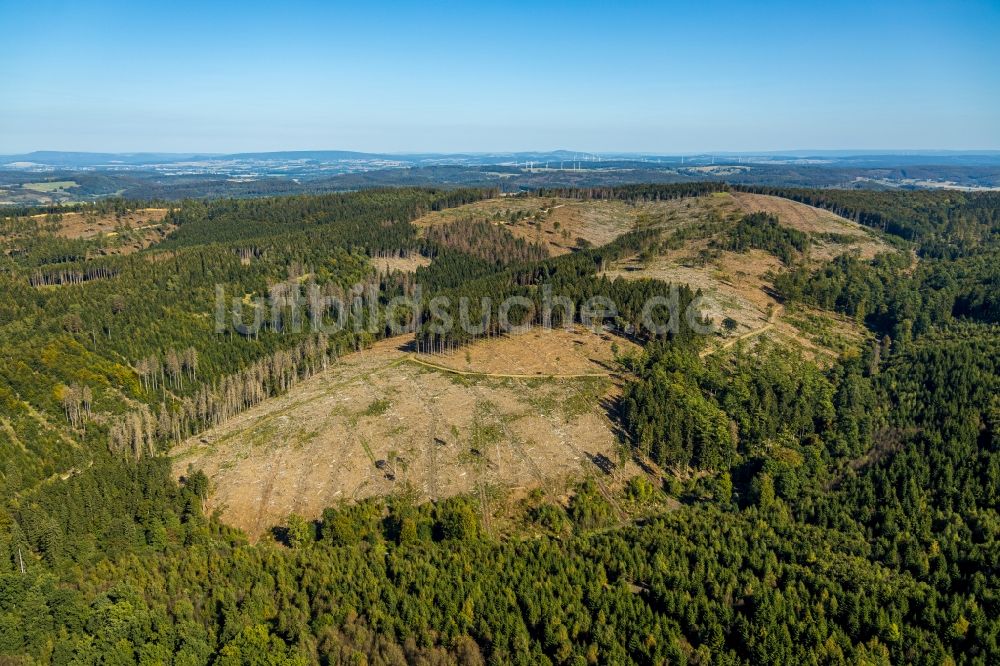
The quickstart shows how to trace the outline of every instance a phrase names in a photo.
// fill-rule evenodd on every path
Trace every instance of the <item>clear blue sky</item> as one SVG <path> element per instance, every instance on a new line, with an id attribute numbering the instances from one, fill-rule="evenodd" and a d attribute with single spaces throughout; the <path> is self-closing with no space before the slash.
<path id="1" fill-rule="evenodd" d="M 328 2 L 61 2 L 0 0 L 0 155 L 40 149 L 102 151 L 232 151 L 334 148 L 379 151 L 468 151 L 551 149 L 666 152 L 810 148 L 929 149 L 1000 149 L 1000 2 L 810 2 L 570 3 L 500 2 L 339 4 Z"/>

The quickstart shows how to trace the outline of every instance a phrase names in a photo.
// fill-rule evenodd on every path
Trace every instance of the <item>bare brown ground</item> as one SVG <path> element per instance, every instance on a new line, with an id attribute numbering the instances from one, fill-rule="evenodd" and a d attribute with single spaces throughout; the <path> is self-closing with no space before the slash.
<path id="1" fill-rule="evenodd" d="M 731 347 L 738 337 L 752 345 L 758 336 L 776 338 L 800 346 L 809 355 L 820 361 L 828 360 L 846 345 L 858 344 L 862 336 L 856 323 L 826 312 L 810 311 L 814 325 L 833 330 L 820 335 L 805 332 L 800 327 L 780 316 L 774 316 L 781 306 L 774 294 L 772 276 L 786 269 L 779 259 L 765 252 L 756 249 L 745 253 L 726 252 L 711 248 L 711 238 L 688 241 L 681 249 L 669 251 L 644 263 L 633 257 L 611 266 L 605 273 L 610 278 L 620 277 L 628 279 L 655 278 L 670 282 L 687 284 L 703 293 L 701 312 L 713 320 L 717 331 L 707 351 Z M 667 217 L 682 218 L 681 224 L 736 218 L 748 212 L 766 212 L 776 215 L 782 224 L 814 235 L 807 261 L 814 265 L 845 252 L 854 251 L 867 258 L 890 248 L 868 230 L 835 214 L 782 198 L 737 192 L 672 202 L 674 207 Z M 734 330 L 725 333 L 720 325 L 728 317 L 738 323 Z M 846 238 L 836 241 L 818 240 L 815 236 L 828 233 L 837 234 Z"/>
<path id="2" fill-rule="evenodd" d="M 113 234 L 118 232 L 122 229 L 135 230 L 161 224 L 166 215 L 168 208 L 147 208 L 132 211 L 120 217 L 113 215 L 93 215 L 74 212 L 63 213 L 55 234 L 67 238 L 91 238 L 105 234 Z"/>
<path id="3" fill-rule="evenodd" d="M 767 278 L 768 272 L 782 268 L 780 261 L 771 255 L 760 250 L 752 250 L 745 254 L 721 252 L 709 263 L 702 264 L 693 260 L 699 247 L 705 247 L 708 243 L 700 243 L 641 264 L 634 260 L 620 262 L 604 273 L 610 278 L 623 278 L 627 279 L 652 278 L 679 284 L 688 284 L 693 290 L 702 292 L 701 312 L 712 319 L 717 328 L 727 316 L 733 319 L 740 325 L 731 334 L 736 336 L 758 328 L 767 323 L 771 311 L 778 301 L 767 291 L 772 286 Z"/>
<path id="4" fill-rule="evenodd" d="M 714 252 L 705 264 L 696 260 L 698 251 L 707 247 L 706 241 L 641 264 L 634 259 L 618 263 L 604 274 L 611 278 L 621 277 L 627 279 L 654 278 L 689 286 L 703 295 L 699 312 L 711 319 L 716 330 L 705 352 L 711 353 L 718 349 L 731 347 L 737 338 L 744 338 L 747 344 L 754 344 L 757 337 L 770 337 L 798 346 L 810 357 L 820 362 L 827 362 L 838 355 L 843 348 L 860 344 L 864 330 L 855 322 L 830 312 L 798 307 L 812 318 L 814 324 L 807 328 L 802 325 L 803 315 L 792 318 L 782 316 L 781 305 L 774 293 L 771 275 L 785 268 L 777 258 L 761 250 L 752 250 L 746 253 Z M 727 332 L 721 326 L 727 317 L 738 323 L 735 329 Z M 823 335 L 814 335 L 811 329 L 818 326 L 826 330 Z"/>
<path id="5" fill-rule="evenodd" d="M 580 238 L 593 245 L 605 244 L 629 229 L 637 214 L 636 208 L 620 202 L 586 202 L 568 199 L 528 197 L 501 197 L 431 213 L 414 222 L 419 228 L 459 221 L 489 221 L 506 228 L 515 236 L 545 246 L 552 255 L 564 254 L 578 248 Z M 512 219 L 517 212 L 526 216 L 516 221 Z"/>
<path id="6" fill-rule="evenodd" d="M 602 245 L 628 231 L 643 225 L 672 229 L 702 223 L 736 219 L 748 212 L 766 212 L 777 215 L 782 224 L 816 235 L 830 233 L 852 236 L 857 240 L 845 244 L 814 239 L 813 255 L 817 259 L 829 258 L 854 248 L 867 258 L 888 248 L 864 227 L 827 211 L 778 197 L 737 192 L 729 193 L 721 192 L 706 196 L 633 204 L 617 201 L 581 201 L 572 199 L 527 197 L 502 197 L 430 213 L 414 222 L 419 228 L 461 220 L 491 221 L 507 228 L 516 236 L 544 245 L 552 255 L 564 254 L 580 247 L 580 239 L 593 245 Z M 511 221 L 515 213 L 523 213 L 522 219 Z"/>
<path id="7" fill-rule="evenodd" d="M 748 212 L 765 212 L 777 215 L 780 223 L 813 235 L 808 261 L 815 264 L 852 250 L 867 258 L 890 248 L 864 227 L 832 213 L 800 203 L 772 196 L 721 192 L 710 195 L 632 205 L 616 201 L 582 201 L 567 199 L 528 197 L 502 197 L 429 214 L 415 223 L 422 227 L 464 219 L 489 220 L 505 226 L 517 236 L 544 244 L 552 255 L 567 253 L 580 246 L 577 240 L 581 238 L 594 245 L 603 244 L 634 228 L 651 227 L 673 230 L 689 227 L 709 229 L 720 223 L 733 222 Z M 713 347 L 767 325 L 777 304 L 770 275 L 786 269 L 776 257 L 757 249 L 746 253 L 721 252 L 710 247 L 711 237 L 694 236 L 681 249 L 669 251 L 642 264 L 634 257 L 618 262 L 607 269 L 606 276 L 633 279 L 649 277 L 684 284 L 704 292 L 703 310 L 719 327 L 727 316 L 738 322 L 734 331 L 714 336 Z M 799 344 L 809 353 L 830 354 L 828 346 L 812 342 L 813 338 L 779 317 L 765 334 Z M 851 322 L 838 322 L 846 340 L 858 340 L 857 326 Z M 515 222 L 507 221 L 519 210 L 527 216 Z M 825 233 L 841 236 L 836 241 L 817 238 Z M 451 367 L 464 369 L 459 357 Z"/>
<path id="8" fill-rule="evenodd" d="M 554 497 L 564 493 L 569 478 L 598 471 L 593 456 L 613 458 L 617 441 L 602 402 L 616 387 L 611 379 L 506 379 L 460 376 L 414 364 L 398 339 L 343 358 L 334 368 L 298 384 L 288 394 L 268 401 L 174 449 L 174 474 L 183 475 L 190 466 L 204 470 L 212 481 L 208 510 L 220 509 L 224 520 L 256 538 L 294 512 L 309 518 L 317 518 L 325 507 L 370 496 L 412 492 L 421 500 L 467 493 L 521 492 L 539 486 Z M 610 356 L 610 342 L 592 334 L 552 332 L 539 339 L 525 338 L 519 346 L 505 339 L 480 342 L 469 349 L 474 361 L 482 361 L 481 372 L 501 368 L 589 369 L 599 373 Z M 423 357 L 435 362 L 466 364 L 462 351 L 456 355 Z M 513 365 L 503 366 L 495 359 L 504 357 Z M 537 354 L 548 362 L 529 360 Z"/>
<path id="9" fill-rule="evenodd" d="M 802 349 L 808 357 L 821 363 L 827 363 L 846 348 L 858 346 L 863 338 L 863 328 L 856 322 L 831 312 L 797 306 L 796 310 L 804 313 L 791 317 L 785 316 L 781 303 L 775 297 L 769 273 L 782 268 L 780 261 L 771 255 L 757 249 L 744 254 L 723 252 L 705 265 L 686 266 L 669 257 L 659 257 L 641 267 L 636 261 L 624 262 L 605 273 L 609 277 L 631 279 L 650 277 L 670 282 L 687 284 L 694 290 L 701 290 L 703 297 L 699 307 L 701 314 L 712 319 L 715 330 L 705 350 L 706 354 L 732 347 L 739 339 L 746 346 L 755 344 L 758 339 L 766 337 L 792 344 Z M 726 317 L 738 322 L 735 330 L 725 331 L 721 325 Z M 807 315 L 813 324 L 807 327 L 802 323 Z M 816 326 L 825 329 L 821 335 L 814 334 Z"/>
<path id="10" fill-rule="evenodd" d="M 508 229 L 517 237 L 544 245 L 552 255 L 566 254 L 583 246 L 580 241 L 595 246 L 605 245 L 624 233 L 642 226 L 673 228 L 700 222 L 721 220 L 730 215 L 734 220 L 740 209 L 728 194 L 633 204 L 617 201 L 583 201 L 572 199 L 527 197 L 501 197 L 428 214 L 415 222 L 418 228 L 462 220 L 491 221 Z M 521 211 L 527 217 L 511 222 L 513 214 Z"/>
<path id="11" fill-rule="evenodd" d="M 395 272 L 413 273 L 420 267 L 430 266 L 431 261 L 429 258 L 416 254 L 412 254 L 407 257 L 373 258 L 371 262 L 378 272 L 384 274 Z"/>
<path id="12" fill-rule="evenodd" d="M 881 252 L 888 251 L 889 247 L 861 225 L 828 211 L 775 196 L 735 192 L 731 195 L 745 213 L 762 212 L 776 215 L 782 224 L 814 235 L 830 233 L 851 236 L 855 239 L 847 243 L 837 243 L 814 239 L 811 254 L 812 258 L 827 260 L 850 250 L 855 250 L 864 258 L 870 258 Z"/>
<path id="13" fill-rule="evenodd" d="M 865 230 L 857 224 L 830 212 L 780 197 L 740 192 L 733 192 L 732 196 L 745 212 L 763 212 L 777 215 L 784 225 L 809 233 L 835 232 L 861 236 L 866 235 Z"/>
<path id="14" fill-rule="evenodd" d="M 580 326 L 570 331 L 536 328 L 521 334 L 494 339 L 485 344 L 473 345 L 467 348 L 433 356 L 427 359 L 438 365 L 460 371 L 501 375 L 562 376 L 597 374 L 608 374 L 614 369 L 611 345 L 616 344 L 622 352 L 639 350 L 638 345 L 606 333 L 596 334 Z"/>
<path id="15" fill-rule="evenodd" d="M 134 210 L 120 216 L 112 215 L 98 215 L 91 213 L 65 212 L 55 216 L 42 214 L 31 216 L 40 221 L 42 230 L 60 237 L 75 239 L 92 239 L 101 238 L 104 242 L 102 251 L 106 254 L 128 254 L 145 248 L 162 239 L 173 230 L 174 226 L 164 222 L 168 208 L 146 208 Z"/>

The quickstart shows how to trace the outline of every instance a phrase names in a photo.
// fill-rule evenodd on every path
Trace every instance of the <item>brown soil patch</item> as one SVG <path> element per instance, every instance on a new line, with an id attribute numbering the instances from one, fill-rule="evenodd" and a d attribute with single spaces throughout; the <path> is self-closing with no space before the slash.
<path id="1" fill-rule="evenodd" d="M 850 242 L 836 242 L 814 239 L 813 255 L 818 259 L 831 257 L 855 248 L 868 258 L 889 248 L 864 227 L 831 212 L 779 197 L 738 192 L 721 192 L 710 195 L 634 204 L 617 201 L 561 199 L 526 196 L 496 198 L 428 214 L 414 222 L 419 228 L 461 220 L 491 221 L 507 228 L 516 236 L 545 245 L 554 256 L 581 247 L 580 238 L 593 245 L 604 245 L 625 232 L 641 226 L 652 226 L 670 229 L 713 222 L 734 221 L 744 214 L 752 212 L 765 212 L 777 215 L 782 224 L 814 235 L 837 234 L 855 238 Z"/>
<path id="2" fill-rule="evenodd" d="M 584 202 L 566 199 L 530 197 L 501 197 L 431 213 L 414 222 L 419 228 L 463 220 L 488 221 L 506 228 L 515 236 L 545 246 L 552 255 L 565 254 L 580 246 L 580 238 L 591 245 L 601 245 L 609 242 L 628 229 L 635 210 L 622 202 Z"/>
<path id="3" fill-rule="evenodd" d="M 599 473 L 594 456 L 614 458 L 617 441 L 602 402 L 616 386 L 611 379 L 505 379 L 459 376 L 412 363 L 398 338 L 342 359 L 337 366 L 297 385 L 287 394 L 264 403 L 177 447 L 174 452 L 174 473 L 180 477 L 191 465 L 210 476 L 212 488 L 207 509 L 220 509 L 224 520 L 256 538 L 294 512 L 315 519 L 326 506 L 369 496 L 413 492 L 422 500 L 464 493 L 495 494 L 499 490 L 541 487 L 554 496 L 564 492 L 567 480 L 582 473 Z M 551 368 L 598 367 L 611 353 L 596 348 L 610 343 L 593 334 L 552 332 L 543 339 L 516 347 L 504 339 L 480 342 L 470 348 L 474 360 L 493 361 L 495 348 L 520 370 L 541 367 L 521 358 L 535 355 L 537 345 L 545 345 Z M 432 356 L 428 360 L 449 363 L 449 356 Z M 487 363 L 477 369 L 483 371 L 498 367 Z M 596 339 L 576 344 L 587 334 Z"/>
<path id="4" fill-rule="evenodd" d="M 627 279 L 652 278 L 678 284 L 688 284 L 693 290 L 702 292 L 701 312 L 712 319 L 716 327 L 720 328 L 724 319 L 730 317 L 739 324 L 728 336 L 738 336 L 767 324 L 771 312 L 778 302 L 769 292 L 771 284 L 767 273 L 782 269 L 781 262 L 770 254 L 756 249 L 744 254 L 716 252 L 710 262 L 702 263 L 697 254 L 707 246 L 707 242 L 691 244 L 683 250 L 672 252 L 642 264 L 635 259 L 618 262 L 603 274 L 613 279 L 619 277 Z"/>
<path id="5" fill-rule="evenodd" d="M 619 201 L 583 200 L 527 196 L 496 198 L 428 214 L 414 222 L 419 228 L 461 220 L 489 221 L 506 227 L 517 237 L 544 245 L 552 256 L 564 254 L 587 245 L 599 246 L 610 242 L 625 232 L 644 226 L 675 228 L 687 224 L 733 218 L 739 214 L 739 206 L 727 193 L 719 193 L 715 195 L 633 204 Z"/>
<path id="6" fill-rule="evenodd" d="M 748 213 L 757 212 L 769 213 L 777 216 L 781 224 L 818 236 L 825 234 L 835 234 L 853 237 L 849 242 L 833 242 L 814 237 L 810 253 L 811 257 L 818 260 L 828 260 L 848 251 L 856 251 L 864 258 L 871 258 L 881 252 L 890 251 L 890 247 L 879 239 L 869 230 L 859 224 L 828 211 L 776 196 L 734 192 L 732 196 L 742 210 Z"/>
<path id="7" fill-rule="evenodd" d="M 64 238 L 77 239 L 100 239 L 103 245 L 101 252 L 105 254 L 128 254 L 145 248 L 165 238 L 175 227 L 163 221 L 169 209 L 163 208 L 146 208 L 127 212 L 121 215 L 101 215 L 91 212 L 66 212 L 54 215 L 42 214 L 31 216 L 32 228 L 37 225 L 38 231 Z M 27 227 L 21 232 L 16 232 L 4 240 L 12 240 L 28 229 Z"/>
<path id="8" fill-rule="evenodd" d="M 701 312 L 712 320 L 716 331 L 706 350 L 709 354 L 719 349 L 731 347 L 737 338 L 744 338 L 747 344 L 754 344 L 758 336 L 776 338 L 802 348 L 808 356 L 818 361 L 827 361 L 849 348 L 858 346 L 863 338 L 863 327 L 851 320 L 831 312 L 797 306 L 794 316 L 784 313 L 781 304 L 775 296 L 771 276 L 785 268 L 777 258 L 760 250 L 738 253 L 713 251 L 707 260 L 699 254 L 707 248 L 707 240 L 641 264 L 635 259 L 619 262 L 604 273 L 610 278 L 620 277 L 627 279 L 653 278 L 689 286 L 702 292 Z M 731 332 L 721 326 L 726 318 L 732 318 L 738 325 Z"/>
<path id="9" fill-rule="evenodd" d="M 746 213 L 763 212 L 776 215 L 784 225 L 809 233 L 822 233 L 831 232 L 862 236 L 867 235 L 865 229 L 856 223 L 830 212 L 781 197 L 740 192 L 735 192 L 731 195 Z"/>
<path id="10" fill-rule="evenodd" d="M 131 211 L 121 216 L 109 215 L 96 215 L 87 213 L 71 212 L 62 214 L 54 233 L 65 238 L 92 238 L 103 235 L 112 234 L 118 234 L 124 231 L 139 231 L 161 225 L 169 209 L 163 208 L 147 208 Z"/>
<path id="11" fill-rule="evenodd" d="M 781 223 L 811 234 L 812 243 L 806 260 L 815 265 L 851 250 L 866 258 L 891 249 L 869 230 L 833 213 L 778 197 L 743 193 L 720 192 L 710 195 L 636 204 L 613 201 L 581 201 L 568 199 L 529 197 L 502 197 L 429 214 L 415 222 L 419 227 L 465 219 L 491 221 L 506 227 L 516 236 L 544 244 L 552 255 L 564 254 L 582 246 L 578 238 L 594 245 L 604 244 L 632 229 L 648 227 L 672 231 L 686 228 L 692 231 L 679 249 L 670 250 L 641 264 L 635 256 L 608 267 L 604 275 L 629 279 L 654 278 L 690 286 L 704 294 L 703 312 L 712 318 L 718 329 L 712 347 L 766 326 L 779 303 L 774 296 L 771 275 L 786 269 L 776 257 L 757 249 L 746 253 L 725 252 L 710 247 L 713 236 L 748 212 L 765 212 L 777 215 Z M 844 335 L 811 335 L 778 317 L 763 335 L 797 343 L 809 353 L 824 354 L 840 350 L 845 340 L 857 342 L 856 324 L 843 323 Z M 543 368 L 528 367 L 523 374 L 559 374 L 550 362 Z M 446 366 L 467 371 L 462 350 Z M 738 324 L 734 330 L 723 333 L 720 325 L 728 316 Z M 493 368 L 513 365 L 498 358 L 489 360 Z M 832 239 L 821 238 L 827 234 L 836 234 Z M 832 321 L 836 315 L 824 313 Z"/>
<path id="12" fill-rule="evenodd" d="M 772 277 L 787 268 L 776 257 L 760 250 L 738 253 L 722 251 L 712 247 L 712 227 L 705 227 L 703 223 L 731 220 L 749 212 L 765 212 L 776 215 L 782 224 L 812 234 L 813 240 L 806 261 L 814 266 L 850 250 L 865 258 L 891 249 L 864 227 L 831 213 L 807 205 L 776 197 L 735 192 L 663 203 L 662 209 L 675 226 L 700 225 L 709 230 L 709 234 L 686 241 L 683 246 L 642 263 L 635 257 L 611 265 L 604 275 L 629 279 L 654 278 L 670 282 L 687 284 L 703 293 L 702 312 L 713 320 L 717 331 L 708 351 L 731 346 L 735 338 L 744 338 L 749 345 L 758 337 L 775 337 L 802 347 L 808 354 L 820 359 L 836 354 L 861 341 L 858 325 L 832 313 L 812 311 L 807 318 L 799 317 L 789 322 L 784 316 L 772 317 L 781 305 L 774 295 Z M 728 317 L 738 323 L 732 331 L 723 331 L 722 323 Z M 836 233 L 838 238 L 827 240 L 816 237 Z"/>
<path id="13" fill-rule="evenodd" d="M 432 261 L 428 258 L 418 254 L 412 254 L 406 257 L 395 257 L 375 258 L 371 259 L 371 263 L 381 275 L 395 272 L 414 273 L 418 268 L 429 266 Z"/>
<path id="14" fill-rule="evenodd" d="M 536 328 L 520 334 L 492 339 L 486 344 L 479 344 L 447 353 L 430 356 L 428 360 L 440 366 L 465 372 L 538 376 L 606 375 L 615 370 L 611 345 L 617 345 L 621 353 L 639 350 L 638 345 L 607 333 L 597 334 L 582 327 L 576 327 L 572 330 Z"/>

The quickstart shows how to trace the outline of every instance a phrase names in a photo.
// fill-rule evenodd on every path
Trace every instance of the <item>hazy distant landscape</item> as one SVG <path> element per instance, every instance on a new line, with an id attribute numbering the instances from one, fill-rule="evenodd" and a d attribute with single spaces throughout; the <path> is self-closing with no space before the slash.
<path id="1" fill-rule="evenodd" d="M 1000 152 L 954 153 L 912 151 L 906 154 L 856 153 L 849 151 L 798 151 L 790 153 L 670 155 L 600 154 L 563 151 L 524 153 L 440 154 L 389 155 L 338 151 L 296 151 L 223 155 L 168 154 L 107 154 L 44 152 L 0 157 L 0 205 L 37 205 L 89 201 L 111 196 L 171 200 L 217 196 L 251 196 L 338 191 L 384 186 L 496 187 L 508 193 L 552 186 L 588 187 L 636 182 L 690 182 L 706 180 L 744 184 L 773 184 L 808 187 L 989 190 L 1000 187 Z"/>

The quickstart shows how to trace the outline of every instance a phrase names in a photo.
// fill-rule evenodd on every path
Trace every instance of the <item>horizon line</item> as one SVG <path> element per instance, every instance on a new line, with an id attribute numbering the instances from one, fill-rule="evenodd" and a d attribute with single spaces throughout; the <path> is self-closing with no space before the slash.
<path id="1" fill-rule="evenodd" d="M 1000 154 L 1000 148 L 799 148 L 744 150 L 723 149 L 719 150 L 649 151 L 614 150 L 582 150 L 562 148 L 545 149 L 491 150 L 459 150 L 451 151 L 429 150 L 364 150 L 344 148 L 294 148 L 261 150 L 247 149 L 223 151 L 179 150 L 156 150 L 150 149 L 121 151 L 89 150 L 38 149 L 16 152 L 0 152 L 0 157 L 14 157 L 48 153 L 53 154 L 111 155 L 122 156 L 165 155 L 174 156 L 185 155 L 211 157 L 250 154 L 305 153 L 354 153 L 368 155 L 410 156 L 415 155 L 440 155 L 444 156 L 463 155 L 479 156 L 523 154 L 527 153 L 544 154 L 568 153 L 583 156 L 691 156 L 714 155 L 738 156 L 807 155 L 922 155 L 945 154 Z"/>

